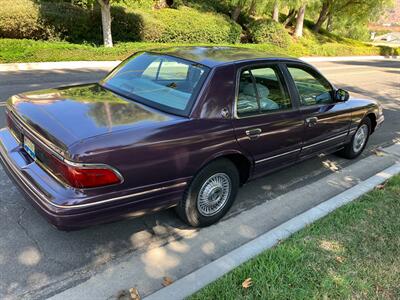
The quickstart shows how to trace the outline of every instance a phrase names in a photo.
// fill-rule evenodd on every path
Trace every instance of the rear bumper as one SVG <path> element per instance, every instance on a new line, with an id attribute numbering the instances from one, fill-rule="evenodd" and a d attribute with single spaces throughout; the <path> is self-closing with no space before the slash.
<path id="1" fill-rule="evenodd" d="M 0 129 L 0 161 L 9 177 L 13 180 L 28 200 L 48 221 L 59 229 L 72 230 L 100 223 L 109 222 L 120 218 L 144 214 L 175 205 L 180 200 L 187 182 L 170 183 L 161 188 L 146 187 L 127 191 L 116 191 L 110 195 L 87 195 L 81 190 L 76 190 L 64 186 L 46 172 L 35 162 L 28 159 L 20 145 L 8 129 Z"/>

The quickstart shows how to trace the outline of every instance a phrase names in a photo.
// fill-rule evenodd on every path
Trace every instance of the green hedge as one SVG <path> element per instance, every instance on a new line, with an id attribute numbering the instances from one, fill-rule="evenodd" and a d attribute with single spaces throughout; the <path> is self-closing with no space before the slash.
<path id="1" fill-rule="evenodd" d="M 39 6 L 32 1 L 28 0 L 2 0 L 0 7 L 0 37 L 21 38 L 48 39 L 55 36 L 55 32 L 52 32 L 52 28 L 47 28 L 41 20 L 39 12 Z"/>
<path id="2" fill-rule="evenodd" d="M 143 21 L 143 27 L 141 40 L 145 41 L 162 42 L 184 42 L 193 43 L 197 42 L 218 43 L 239 43 L 242 29 L 238 24 L 230 21 L 227 17 L 214 13 L 199 12 L 194 9 L 186 7 L 181 7 L 178 9 L 163 9 L 149 13 L 145 12 L 138 13 Z"/>
<path id="3" fill-rule="evenodd" d="M 241 27 L 222 15 L 214 13 L 207 13 L 183 6 L 178 9 L 164 9 L 155 11 L 147 9 L 131 9 L 115 5 L 112 9 L 112 28 L 114 41 L 140 41 L 163 42 L 186 42 L 235 43 L 240 41 Z M 101 43 L 102 37 L 100 8 L 96 7 L 92 10 L 84 9 L 67 3 L 51 2 L 41 2 L 37 4 L 32 0 L 1 0 L 0 13 L 0 38 L 24 38 L 40 40 L 64 40 L 79 43 L 85 42 L 94 43 Z"/>
<path id="4" fill-rule="evenodd" d="M 259 19 L 261 20 L 253 21 L 249 26 L 249 31 L 250 39 L 255 43 L 269 43 L 280 47 L 285 48 L 289 46 L 291 42 L 290 36 L 282 24 L 281 24 L 269 19 Z"/>

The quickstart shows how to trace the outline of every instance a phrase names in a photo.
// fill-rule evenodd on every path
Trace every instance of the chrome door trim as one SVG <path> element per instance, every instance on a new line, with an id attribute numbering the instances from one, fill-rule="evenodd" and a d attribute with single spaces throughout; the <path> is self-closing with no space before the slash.
<path id="1" fill-rule="evenodd" d="M 307 149 L 324 143 L 337 139 L 344 137 L 348 135 L 348 132 L 341 134 L 331 138 L 318 142 L 302 147 L 302 149 Z"/>
<path id="2" fill-rule="evenodd" d="M 271 160 L 277 158 L 300 151 L 303 149 L 307 149 L 317 145 L 325 143 L 339 138 L 344 137 L 348 135 L 348 133 L 347 132 L 337 136 L 327 139 L 326 140 L 311 144 L 311 145 L 306 146 L 290 151 L 286 152 L 273 156 L 268 157 L 260 160 L 255 161 L 256 164 Z"/>
<path id="3" fill-rule="evenodd" d="M 293 153 L 294 153 L 301 150 L 301 148 L 296 149 L 291 151 L 286 152 L 273 156 L 268 157 L 260 160 L 255 161 L 256 164 L 271 160 L 277 158 Z"/>
<path id="4" fill-rule="evenodd" d="M 350 135 L 354 134 L 357 130 L 357 128 L 354 128 L 349 131 L 349 135 Z"/>

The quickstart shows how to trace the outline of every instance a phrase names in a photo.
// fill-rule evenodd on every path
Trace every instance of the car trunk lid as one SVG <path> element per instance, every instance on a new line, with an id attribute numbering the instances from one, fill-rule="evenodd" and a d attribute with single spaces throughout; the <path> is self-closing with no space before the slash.
<path id="1" fill-rule="evenodd" d="M 14 131 L 24 130 L 34 134 L 43 141 L 50 143 L 64 153 L 68 152 L 68 146 L 81 141 L 105 134 L 137 127 L 144 127 L 159 122 L 167 121 L 178 117 L 163 113 L 119 96 L 109 91 L 98 84 L 90 84 L 71 87 L 45 90 L 20 94 L 12 97 L 8 102 L 9 113 L 17 125 Z"/>

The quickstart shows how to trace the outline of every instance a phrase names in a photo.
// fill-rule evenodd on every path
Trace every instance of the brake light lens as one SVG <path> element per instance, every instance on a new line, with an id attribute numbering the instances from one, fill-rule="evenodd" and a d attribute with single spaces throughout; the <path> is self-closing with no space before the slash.
<path id="1" fill-rule="evenodd" d="M 95 167 L 91 168 L 90 166 L 82 168 L 70 165 L 62 161 L 46 151 L 41 150 L 42 154 L 40 160 L 44 165 L 47 168 L 57 177 L 69 185 L 76 188 L 87 188 L 100 187 L 115 184 L 121 183 L 122 179 L 114 170 L 108 167 Z"/>
<path id="2" fill-rule="evenodd" d="M 120 183 L 121 182 L 120 178 L 116 175 L 114 171 L 110 169 L 95 168 L 93 169 L 72 167 L 67 165 L 62 165 L 61 167 L 63 170 L 63 176 L 71 186 L 79 188 L 87 188 L 98 187 Z"/>

